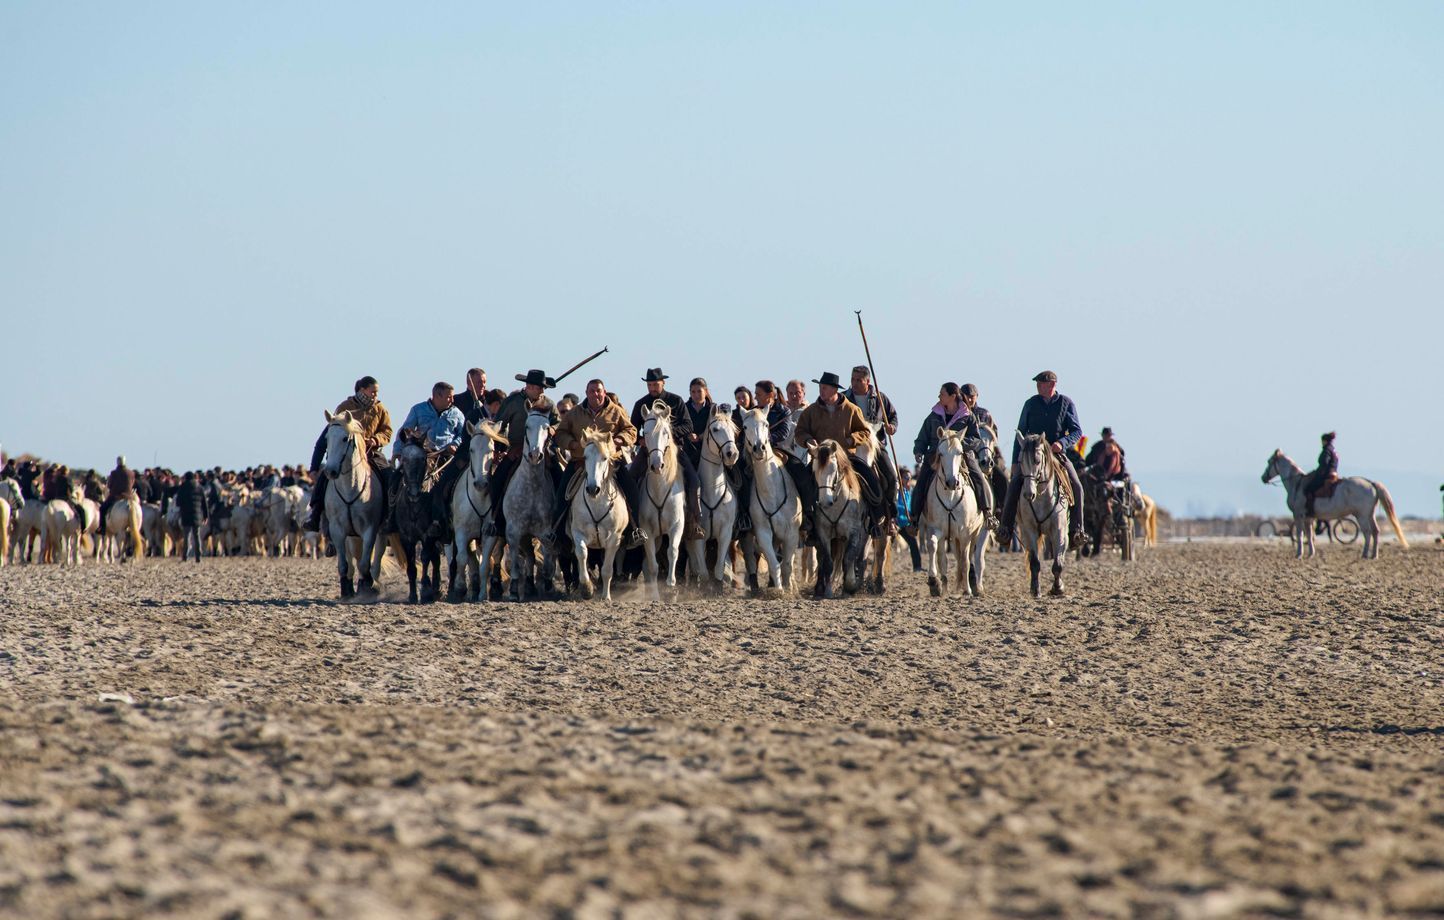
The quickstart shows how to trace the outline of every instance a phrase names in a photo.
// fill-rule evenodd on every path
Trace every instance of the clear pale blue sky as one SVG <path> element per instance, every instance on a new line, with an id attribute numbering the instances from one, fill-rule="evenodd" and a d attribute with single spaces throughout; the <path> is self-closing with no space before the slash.
<path id="1" fill-rule="evenodd" d="M 116 453 L 177 468 L 304 460 L 327 409 L 364 373 L 376 374 L 393 415 L 478 363 L 497 381 L 536 365 L 554 372 L 605 344 L 613 350 L 593 367 L 629 400 L 646 365 L 662 364 L 680 385 L 699 372 L 728 393 L 737 382 L 845 371 L 862 357 L 852 310 L 864 309 L 880 378 L 914 433 L 943 379 L 977 382 L 989 407 L 1011 426 L 1039 368 L 1055 368 L 1090 434 L 1114 426 L 1140 479 L 1176 510 L 1275 506 L 1257 476 L 1275 446 L 1311 464 L 1321 430 L 1337 428 L 1345 472 L 1390 477 L 1405 511 L 1437 515 L 1444 450 L 1436 382 L 1444 330 L 1444 3 L 675 4 L 190 4 L 9 2 L 0 7 L 0 306 L 6 358 L 0 390 L 0 443 L 80 465 L 108 466 Z"/>

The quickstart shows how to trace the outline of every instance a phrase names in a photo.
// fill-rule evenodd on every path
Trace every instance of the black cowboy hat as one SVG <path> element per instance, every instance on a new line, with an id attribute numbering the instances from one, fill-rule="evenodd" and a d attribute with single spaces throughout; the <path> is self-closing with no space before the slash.
<path id="1" fill-rule="evenodd" d="M 540 386 L 546 389 L 554 387 L 557 383 L 554 379 L 548 376 L 541 369 L 531 369 L 525 375 L 519 374 L 515 375 L 515 379 L 528 385 L 535 385 Z"/>
<path id="2" fill-rule="evenodd" d="M 656 367 L 647 369 L 645 378 L 642 378 L 644 382 L 666 381 L 669 375 L 665 375 L 660 367 Z"/>
<path id="3" fill-rule="evenodd" d="M 1035 375 L 1032 379 L 1036 382 L 1057 382 L 1058 378 L 1055 372 L 1048 370 L 1044 370 Z"/>
<path id="4" fill-rule="evenodd" d="M 841 382 L 839 377 L 836 373 L 830 372 L 823 372 L 820 378 L 815 378 L 811 381 L 817 384 L 831 386 L 837 388 L 841 388 Z"/>
<path id="5" fill-rule="evenodd" d="M 1107 437 L 1113 435 L 1113 430 L 1109 427 L 1103 427 L 1100 434 L 1103 437 Z"/>

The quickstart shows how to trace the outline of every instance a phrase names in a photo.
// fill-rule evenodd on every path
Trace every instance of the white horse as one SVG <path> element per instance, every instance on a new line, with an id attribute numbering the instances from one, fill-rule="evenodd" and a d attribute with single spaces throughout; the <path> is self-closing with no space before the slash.
<path id="1" fill-rule="evenodd" d="M 43 541 L 43 527 L 46 509 L 46 503 L 36 500 L 28 502 L 21 496 L 18 504 L 14 505 L 16 510 L 12 517 L 12 530 L 9 556 L 12 563 L 18 560 L 27 564 L 34 561 L 36 541 Z"/>
<path id="2" fill-rule="evenodd" d="M 555 488 L 548 464 L 553 462 L 549 448 L 554 429 L 547 415 L 533 412 L 527 416 L 523 458 L 508 483 L 503 500 L 503 511 L 506 522 L 510 581 L 507 592 L 513 602 L 524 598 L 523 585 L 536 586 L 536 558 L 532 542 L 540 543 L 542 550 L 542 592 L 549 594 L 554 590 L 555 557 L 552 537 L 554 529 L 553 513 Z"/>
<path id="3" fill-rule="evenodd" d="M 1408 545 L 1389 492 L 1381 483 L 1361 477 L 1351 477 L 1339 480 L 1332 495 L 1316 499 L 1312 518 L 1306 517 L 1306 498 L 1303 492 L 1304 480 L 1307 474 L 1280 450 L 1276 450 L 1270 458 L 1262 478 L 1266 484 L 1276 477 L 1281 479 L 1286 489 L 1288 506 L 1294 517 L 1294 541 L 1297 558 L 1314 555 L 1312 520 L 1335 520 L 1346 517 L 1354 517 L 1364 537 L 1363 558 L 1377 558 L 1379 528 L 1375 519 L 1376 509 L 1381 503 L 1401 546 L 1407 549 Z"/>
<path id="4" fill-rule="evenodd" d="M 577 576 L 582 597 L 589 598 L 594 594 L 588 563 L 589 550 L 595 548 L 603 550 L 604 556 L 599 573 L 602 600 L 611 600 L 611 585 L 616 555 L 622 544 L 622 537 L 630 522 L 626 501 L 612 473 L 614 463 L 624 462 L 609 433 L 587 430 L 582 434 L 585 480 L 571 500 L 570 536 L 577 563 Z"/>
<path id="5" fill-rule="evenodd" d="M 365 453 L 363 429 L 348 410 L 335 415 L 325 410 L 327 424 L 324 468 L 331 481 L 325 499 L 325 512 L 329 526 L 329 537 L 336 551 L 341 598 L 346 599 L 356 594 L 373 595 L 377 592 L 373 583 L 379 578 L 384 544 L 379 537 L 386 510 L 381 487 Z M 359 592 L 352 587 L 352 551 L 359 576 Z"/>
<path id="6" fill-rule="evenodd" d="M 11 541 L 12 518 L 16 517 L 26 503 L 18 482 L 10 478 L 0 480 L 0 566 L 4 566 L 10 551 Z"/>
<path id="7" fill-rule="evenodd" d="M 644 554 L 644 574 L 650 599 L 660 601 L 658 551 L 665 550 L 667 554 L 667 584 L 670 590 L 676 588 L 676 571 L 685 523 L 685 487 L 678 456 L 678 447 L 674 439 L 669 405 L 658 399 L 646 412 L 642 429 L 642 437 L 647 456 L 646 469 L 639 508 L 638 525 L 647 538 Z"/>
<path id="8" fill-rule="evenodd" d="M 79 565 L 81 561 L 80 544 L 87 525 L 87 510 L 84 506 L 82 494 L 77 488 L 72 490 L 71 501 L 55 500 L 46 503 L 42 529 L 42 561 L 56 561 L 64 564 Z"/>
<path id="9" fill-rule="evenodd" d="M 689 548 L 689 570 L 699 582 L 706 565 L 706 546 L 709 539 L 717 542 L 717 560 L 712 576 L 723 589 L 734 587 L 731 563 L 731 550 L 738 509 L 737 495 L 728 483 L 726 470 L 734 465 L 739 457 L 736 426 L 729 413 L 715 405 L 701 436 L 701 454 L 698 472 L 700 482 L 699 523 L 705 533 L 701 539 L 691 541 Z"/>
<path id="10" fill-rule="evenodd" d="M 962 433 L 939 426 L 939 441 L 932 460 L 934 473 L 928 493 L 925 497 L 919 523 L 923 557 L 926 561 L 930 594 L 940 597 L 943 592 L 939 576 L 946 566 L 944 556 L 950 549 L 955 560 L 959 590 L 973 596 L 981 595 L 981 582 L 985 563 L 986 531 L 967 472 L 965 456 L 967 450 Z"/>
<path id="11" fill-rule="evenodd" d="M 1157 541 L 1157 506 L 1155 501 L 1143 492 L 1137 482 L 1133 482 L 1131 486 L 1135 507 L 1134 521 L 1138 526 L 1145 547 L 1154 546 Z"/>
<path id="12" fill-rule="evenodd" d="M 452 533 L 448 596 L 456 600 L 465 588 L 466 600 L 480 601 L 487 589 L 499 537 L 485 535 L 486 525 L 493 517 L 490 480 L 497 447 L 508 447 L 507 440 L 493 422 L 483 420 L 479 424 L 467 423 L 466 430 L 469 440 L 468 470 L 453 491 L 451 502 Z M 462 574 L 461 585 L 457 585 L 457 573 Z"/>
<path id="13" fill-rule="evenodd" d="M 1040 559 L 1052 559 L 1053 585 L 1049 593 L 1053 596 L 1062 596 L 1064 592 L 1062 577 L 1063 567 L 1062 560 L 1068 549 L 1067 539 L 1069 483 L 1061 464 L 1067 461 L 1056 456 L 1043 435 L 1023 435 L 1018 431 L 1015 436 L 1020 449 L 1018 474 L 1023 478 L 1016 519 L 1019 544 L 1028 551 L 1031 593 L 1035 597 L 1040 595 Z"/>
<path id="14" fill-rule="evenodd" d="M 266 557 L 278 556 L 284 547 L 291 528 L 293 495 L 284 488 L 276 486 L 265 489 L 257 498 L 253 506 L 253 527 L 257 529 L 262 543 L 262 552 Z"/>
<path id="15" fill-rule="evenodd" d="M 114 562 L 119 549 L 119 556 L 124 560 L 127 538 L 134 560 L 146 554 L 146 546 L 141 531 L 143 511 L 138 497 L 132 495 L 126 499 L 118 501 L 108 509 L 104 526 L 104 534 L 100 539 L 101 551 L 106 561 Z"/>
<path id="16" fill-rule="evenodd" d="M 767 559 L 770 589 L 792 591 L 794 587 L 793 566 L 799 548 L 802 511 L 795 484 L 770 442 L 770 427 L 765 409 L 751 409 L 743 415 L 744 443 L 753 472 L 753 488 L 749 508 L 753 524 L 754 549 L 747 555 L 747 571 L 750 585 L 757 587 L 757 558 L 759 553 Z"/>

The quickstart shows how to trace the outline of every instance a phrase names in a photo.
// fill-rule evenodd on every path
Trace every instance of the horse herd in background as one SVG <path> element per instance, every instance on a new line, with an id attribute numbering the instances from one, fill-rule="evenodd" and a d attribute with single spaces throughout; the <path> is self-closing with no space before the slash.
<path id="1" fill-rule="evenodd" d="M 173 503 L 163 512 L 161 505 L 132 497 L 112 504 L 101 527 L 99 504 L 75 488 L 70 502 L 25 500 L 15 479 L 0 480 L 0 563 L 55 562 L 78 565 L 87 556 L 97 561 L 112 562 L 139 555 L 164 557 L 180 555 L 184 535 L 179 510 Z M 276 486 L 256 491 L 242 484 L 220 486 L 221 505 L 198 530 L 206 555 L 301 556 L 318 557 L 324 550 L 318 533 L 303 531 L 311 490 L 301 486 Z"/>

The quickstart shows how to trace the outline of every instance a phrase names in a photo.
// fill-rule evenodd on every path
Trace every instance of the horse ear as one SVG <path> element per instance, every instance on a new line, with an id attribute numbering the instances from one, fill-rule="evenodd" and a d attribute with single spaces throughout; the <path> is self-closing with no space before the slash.
<path id="1" fill-rule="evenodd" d="M 480 429 L 468 420 L 465 424 L 465 429 L 468 436 L 473 437 L 479 433 Z"/>
<path id="2" fill-rule="evenodd" d="M 945 426 L 941 425 L 937 425 L 937 434 L 940 439 L 945 436 L 947 430 Z"/>
<path id="3" fill-rule="evenodd" d="M 1020 446 L 1026 445 L 1026 440 L 1024 436 L 1021 431 L 1015 431 L 1015 437 L 1016 443 Z"/>
<path id="4" fill-rule="evenodd" d="M 332 413 L 328 410 L 323 409 L 323 414 L 328 424 L 332 421 L 333 417 Z"/>

